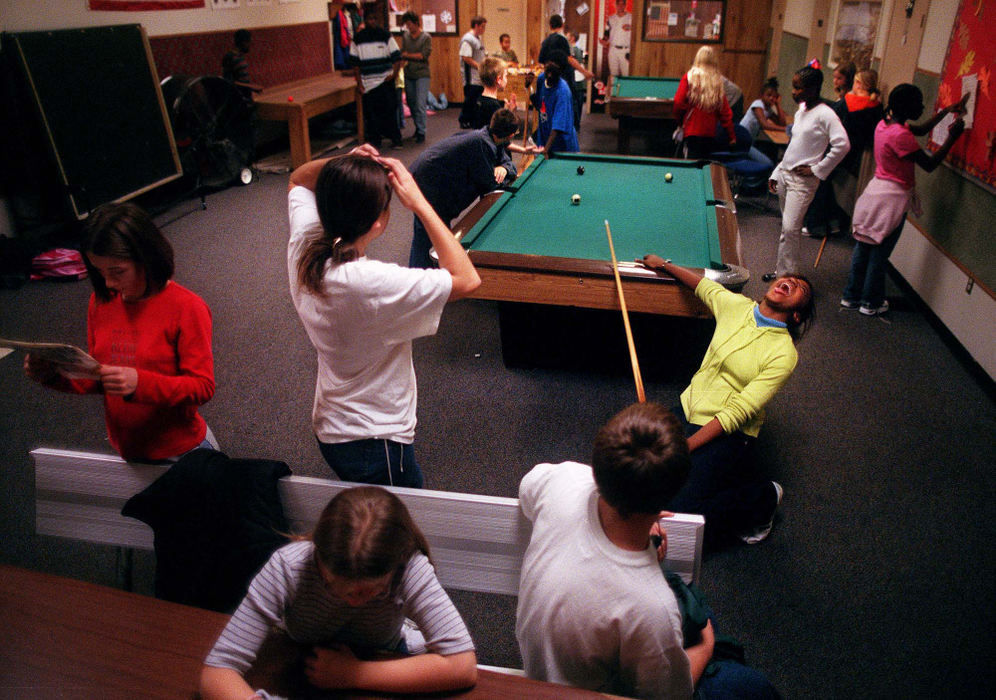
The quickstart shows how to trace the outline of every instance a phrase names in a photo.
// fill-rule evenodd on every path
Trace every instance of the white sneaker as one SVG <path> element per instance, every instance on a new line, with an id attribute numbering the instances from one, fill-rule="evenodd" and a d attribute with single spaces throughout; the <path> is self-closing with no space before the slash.
<path id="1" fill-rule="evenodd" d="M 858 309 L 860 305 L 859 302 L 849 300 L 845 298 L 841 298 L 840 302 L 840 306 L 846 309 Z"/>
<path id="2" fill-rule="evenodd" d="M 872 307 L 866 304 L 861 304 L 860 313 L 867 316 L 873 316 L 883 314 L 889 310 L 889 303 L 887 300 L 883 300 L 882 304 L 877 307 Z"/>
<path id="3" fill-rule="evenodd" d="M 772 530 L 774 522 L 775 514 L 782 500 L 784 492 L 783 488 L 778 482 L 772 481 L 771 483 L 776 492 L 776 504 L 773 510 L 771 520 L 765 525 L 753 531 L 741 536 L 742 541 L 750 545 L 756 544 L 766 539 L 770 534 Z"/>

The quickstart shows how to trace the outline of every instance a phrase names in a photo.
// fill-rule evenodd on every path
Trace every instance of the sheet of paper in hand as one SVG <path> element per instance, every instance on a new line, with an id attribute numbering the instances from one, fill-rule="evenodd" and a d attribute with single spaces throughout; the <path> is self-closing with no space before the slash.
<path id="1" fill-rule="evenodd" d="M 81 349 L 73 345 L 57 343 L 37 343 L 16 341 L 0 338 L 0 347 L 18 349 L 35 356 L 40 357 L 56 366 L 57 370 L 64 376 L 71 379 L 99 379 L 99 373 L 100 363 Z"/>

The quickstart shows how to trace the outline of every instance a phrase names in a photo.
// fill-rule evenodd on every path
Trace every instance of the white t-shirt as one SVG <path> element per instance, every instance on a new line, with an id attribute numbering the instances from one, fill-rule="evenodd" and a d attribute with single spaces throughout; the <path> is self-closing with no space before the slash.
<path id="1" fill-rule="evenodd" d="M 690 698 L 693 690 L 689 660 L 682 648 L 681 615 L 673 593 L 660 570 L 653 546 L 639 552 L 626 551 L 613 544 L 602 530 L 597 511 L 598 495 L 590 466 L 572 462 L 536 465 L 521 481 L 519 489 L 520 507 L 533 526 L 521 573 L 515 631 L 528 677 L 629 697 L 648 698 Z"/>
<path id="2" fill-rule="evenodd" d="M 413 443 L 416 420 L 417 389 L 412 359 L 412 339 L 434 334 L 452 287 L 452 278 L 447 270 L 411 269 L 362 257 L 352 262 L 327 266 L 323 285 L 326 296 L 317 296 L 298 286 L 296 266 L 308 240 L 322 231 L 313 191 L 295 186 L 288 195 L 290 230 L 287 263 L 292 299 L 308 335 L 317 352 L 318 371 L 313 412 L 313 428 L 320 442 L 337 443 L 369 438 L 388 439 L 407 444 Z"/>
<path id="3" fill-rule="evenodd" d="M 470 70 L 470 76 L 469 84 L 475 85 L 481 85 L 478 69 L 472 67 L 465 63 L 462 59 L 464 57 L 470 58 L 479 64 L 485 60 L 486 56 L 483 41 L 472 31 L 468 31 L 461 39 L 459 50 L 459 54 L 461 58 L 460 65 L 460 72 L 461 76 L 466 75 L 465 71 Z M 468 84 L 462 77 L 461 84 Z"/>
<path id="4" fill-rule="evenodd" d="M 630 13 L 626 13 L 621 16 L 617 14 L 610 15 L 606 21 L 609 29 L 609 38 L 610 48 L 622 47 L 627 49 L 630 47 L 632 18 Z"/>

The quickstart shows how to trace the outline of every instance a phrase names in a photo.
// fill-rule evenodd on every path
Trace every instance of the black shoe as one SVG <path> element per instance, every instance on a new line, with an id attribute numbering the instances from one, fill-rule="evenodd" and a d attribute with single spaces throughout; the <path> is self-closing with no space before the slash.
<path id="1" fill-rule="evenodd" d="M 777 278 L 775 273 L 766 273 L 762 275 L 762 281 L 766 282 L 770 282 Z"/>
<path id="2" fill-rule="evenodd" d="M 414 138 L 416 143 L 424 143 L 425 141 L 425 134 L 423 133 L 416 133 Z"/>
<path id="3" fill-rule="evenodd" d="M 392 148 L 395 150 L 400 150 L 404 148 L 403 143 L 401 139 L 397 139 L 399 140 L 392 140 Z"/>

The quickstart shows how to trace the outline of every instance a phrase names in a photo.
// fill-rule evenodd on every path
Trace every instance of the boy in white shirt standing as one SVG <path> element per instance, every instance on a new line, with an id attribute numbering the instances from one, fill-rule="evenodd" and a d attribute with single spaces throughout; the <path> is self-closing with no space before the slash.
<path id="1" fill-rule="evenodd" d="M 850 150 L 850 143 L 845 130 L 838 116 L 819 96 L 824 76 L 820 70 L 807 65 L 795 73 L 792 82 L 792 98 L 800 107 L 796 114 L 792 128 L 792 136 L 783 158 L 771 175 L 768 185 L 770 192 L 778 194 L 782 217 L 782 227 L 775 273 L 765 274 L 762 278 L 765 282 L 800 271 L 801 231 L 806 210 L 813 199 L 820 181 L 825 179 Z"/>

